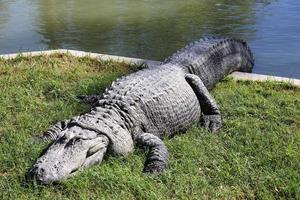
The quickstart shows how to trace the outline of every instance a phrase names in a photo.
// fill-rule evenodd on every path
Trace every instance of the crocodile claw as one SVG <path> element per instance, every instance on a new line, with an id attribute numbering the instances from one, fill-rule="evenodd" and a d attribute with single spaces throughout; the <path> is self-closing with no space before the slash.
<path id="1" fill-rule="evenodd" d="M 159 173 L 163 172 L 166 168 L 166 164 L 164 162 L 158 161 L 155 161 L 148 163 L 144 168 L 143 172 L 146 173 L 151 173 L 149 174 L 155 173 Z"/>
<path id="2" fill-rule="evenodd" d="M 218 130 L 222 127 L 222 122 L 221 115 L 204 115 L 202 118 L 202 124 L 205 128 L 210 130 L 210 131 L 214 132 Z"/>

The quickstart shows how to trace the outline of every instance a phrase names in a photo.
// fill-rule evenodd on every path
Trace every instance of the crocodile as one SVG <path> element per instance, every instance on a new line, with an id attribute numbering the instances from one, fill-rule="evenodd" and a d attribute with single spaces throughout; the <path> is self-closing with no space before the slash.
<path id="1" fill-rule="evenodd" d="M 223 127 L 220 110 L 216 102 L 209 92 L 219 80 L 234 71 L 251 72 L 254 65 L 253 54 L 245 41 L 238 39 L 215 37 L 206 37 L 190 44 L 172 55 L 159 65 L 149 67 L 120 78 L 115 81 L 100 95 L 83 95 L 79 97 L 83 102 L 89 103 L 93 106 L 89 112 L 58 123 L 49 128 L 41 137 L 52 142 L 28 172 L 30 179 L 46 184 L 65 180 L 85 168 L 101 163 L 105 154 L 125 156 L 132 152 L 135 146 L 139 146 L 148 151 L 143 171 L 145 173 L 161 173 L 168 167 L 169 153 L 167 147 L 163 142 L 163 138 L 174 136 L 185 131 L 194 124 L 203 126 L 213 132 Z"/>

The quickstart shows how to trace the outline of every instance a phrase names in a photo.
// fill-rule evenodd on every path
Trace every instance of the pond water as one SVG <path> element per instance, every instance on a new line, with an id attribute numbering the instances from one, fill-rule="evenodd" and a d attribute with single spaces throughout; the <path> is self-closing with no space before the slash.
<path id="1" fill-rule="evenodd" d="M 255 55 L 256 64 L 253 72 L 258 73 L 300 78 L 300 0 L 294 0 L 209 0 L 163 0 L 63 0 L 0 0 L 0 54 L 25 51 L 64 48 L 118 55 L 151 59 L 162 60 L 169 55 L 186 44 L 203 36 L 216 35 L 235 37 L 244 39 L 249 43 Z"/>

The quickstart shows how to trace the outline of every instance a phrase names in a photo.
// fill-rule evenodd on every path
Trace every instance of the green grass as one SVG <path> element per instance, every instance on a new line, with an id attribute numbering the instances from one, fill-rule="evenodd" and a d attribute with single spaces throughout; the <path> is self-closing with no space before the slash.
<path id="1" fill-rule="evenodd" d="M 260 199 L 289 198 L 300 199 L 300 89 L 287 84 L 282 84 L 271 82 L 258 83 L 254 82 L 236 82 L 230 79 L 226 79 L 219 83 L 213 92 L 223 114 L 224 126 L 218 133 L 212 134 L 203 129 L 194 127 L 184 134 L 165 140 L 171 155 L 169 169 L 162 175 L 145 175 L 141 173 L 146 153 L 138 149 L 128 157 L 108 157 L 101 165 L 93 167 L 62 183 L 45 186 L 26 182 L 25 175 L 47 144 L 43 143 L 39 144 L 34 143 L 34 138 L 49 126 L 57 121 L 69 118 L 89 110 L 89 106 L 80 104 L 76 99 L 76 95 L 100 93 L 116 78 L 139 68 L 118 63 L 99 61 L 87 58 L 76 58 L 69 55 L 58 55 L 25 58 L 21 56 L 13 60 L 5 61 L 0 59 L 0 199 L 161 199 Z"/>

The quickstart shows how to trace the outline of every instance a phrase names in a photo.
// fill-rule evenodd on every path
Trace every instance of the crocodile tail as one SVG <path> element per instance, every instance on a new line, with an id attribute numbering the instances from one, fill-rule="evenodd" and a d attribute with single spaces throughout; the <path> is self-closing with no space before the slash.
<path id="1" fill-rule="evenodd" d="M 205 37 L 188 45 L 184 48 L 178 51 L 171 56 L 166 59 L 163 63 L 177 65 L 183 68 L 188 72 L 199 76 L 205 85 L 208 89 L 212 89 L 217 82 L 224 77 L 229 74 L 235 71 L 252 72 L 254 64 L 254 60 L 253 55 L 249 47 L 245 41 L 238 39 L 225 38 L 217 37 Z"/>

